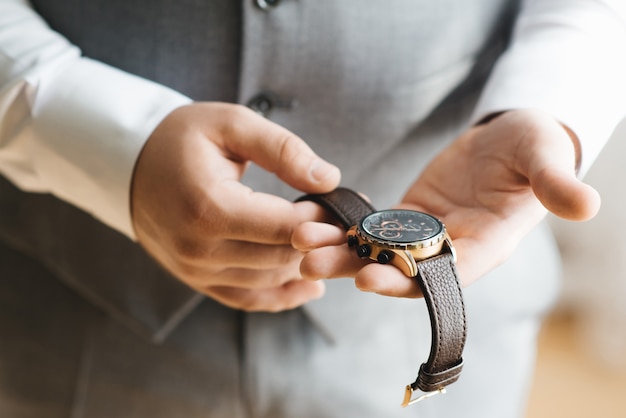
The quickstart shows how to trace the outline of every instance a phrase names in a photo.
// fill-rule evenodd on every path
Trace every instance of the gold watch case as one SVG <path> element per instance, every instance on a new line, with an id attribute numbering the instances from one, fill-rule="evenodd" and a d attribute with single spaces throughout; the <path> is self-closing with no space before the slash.
<path id="1" fill-rule="evenodd" d="M 456 253 L 443 223 L 435 217 L 423 212 L 400 209 L 387 210 L 374 212 L 364 217 L 359 223 L 350 228 L 347 232 L 348 245 L 356 249 L 358 255 L 362 258 L 367 258 L 382 264 L 390 264 L 396 266 L 408 277 L 416 277 L 418 273 L 417 262 L 444 253 L 451 253 L 456 262 Z"/>

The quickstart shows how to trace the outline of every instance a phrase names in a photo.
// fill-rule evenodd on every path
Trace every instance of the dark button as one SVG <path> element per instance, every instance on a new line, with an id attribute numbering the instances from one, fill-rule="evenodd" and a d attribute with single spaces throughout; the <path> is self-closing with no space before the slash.
<path id="1" fill-rule="evenodd" d="M 395 254 L 390 251 L 384 250 L 379 253 L 377 260 L 380 264 L 387 264 L 391 262 Z"/>
<path id="2" fill-rule="evenodd" d="M 370 256 L 371 252 L 371 248 L 369 245 L 365 244 L 364 244 L 357 247 L 357 255 L 361 258 L 365 258 Z"/>
<path id="3" fill-rule="evenodd" d="M 284 99 L 270 91 L 263 91 L 252 97 L 247 103 L 248 107 L 258 113 L 266 117 L 268 117 L 271 112 L 274 108 L 291 109 L 297 106 L 297 102 L 293 99 Z"/>
<path id="4" fill-rule="evenodd" d="M 250 99 L 247 104 L 248 107 L 258 113 L 264 116 L 268 116 L 272 109 L 274 108 L 276 100 L 274 95 L 266 93 L 259 93 Z"/>
<path id="5" fill-rule="evenodd" d="M 254 0 L 257 7 L 261 9 L 261 10 L 268 11 L 273 8 L 277 6 L 280 2 L 280 0 Z"/>

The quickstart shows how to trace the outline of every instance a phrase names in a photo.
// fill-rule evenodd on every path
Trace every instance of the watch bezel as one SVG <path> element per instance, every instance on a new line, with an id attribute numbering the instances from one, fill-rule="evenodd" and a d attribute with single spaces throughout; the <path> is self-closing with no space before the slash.
<path id="1" fill-rule="evenodd" d="M 390 209 L 373 212 L 362 218 L 356 227 L 356 233 L 362 240 L 367 241 L 373 244 L 390 249 L 405 250 L 414 250 L 427 248 L 437 246 L 448 237 L 445 226 L 439 219 L 434 216 L 424 212 L 406 209 Z M 412 213 L 427 217 L 433 220 L 440 229 L 430 237 L 425 239 L 409 242 L 398 242 L 391 239 L 385 239 L 375 236 L 368 232 L 364 226 L 364 222 L 369 218 L 391 212 L 405 212 Z"/>

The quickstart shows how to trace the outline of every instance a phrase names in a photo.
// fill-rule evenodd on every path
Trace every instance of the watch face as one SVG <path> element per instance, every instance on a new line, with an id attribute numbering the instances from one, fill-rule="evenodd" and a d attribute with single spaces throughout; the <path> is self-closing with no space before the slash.
<path id="1" fill-rule="evenodd" d="M 430 215 L 420 212 L 408 210 L 386 210 L 373 213 L 364 218 L 361 223 L 361 229 L 366 233 L 376 239 L 397 243 L 406 244 L 432 239 L 443 232 L 443 224 L 436 218 Z"/>

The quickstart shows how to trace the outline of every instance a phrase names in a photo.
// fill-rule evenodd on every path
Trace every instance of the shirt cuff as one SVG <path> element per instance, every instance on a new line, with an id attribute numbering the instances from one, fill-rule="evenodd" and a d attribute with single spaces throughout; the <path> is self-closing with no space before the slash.
<path id="1" fill-rule="evenodd" d="M 538 1 L 528 1 L 518 20 L 510 47 L 497 62 L 474 112 L 472 121 L 477 122 L 489 114 L 513 109 L 534 108 L 548 112 L 574 132 L 580 140 L 582 149 L 581 176 L 587 172 L 616 127 L 626 114 L 626 55 L 621 53 L 626 40 L 626 16 L 599 2 L 569 0 L 565 1 Z"/>
<path id="2" fill-rule="evenodd" d="M 165 116 L 178 107 L 190 103 L 191 99 L 159 84 L 140 78 L 93 60 L 79 57 L 35 81 L 35 97 L 32 101 L 31 127 L 27 132 L 34 151 L 32 156 L 33 168 L 41 187 L 62 199 L 86 211 L 104 223 L 121 232 L 130 238 L 135 239 L 130 210 L 130 188 L 135 163 L 144 144 L 152 132 Z"/>

